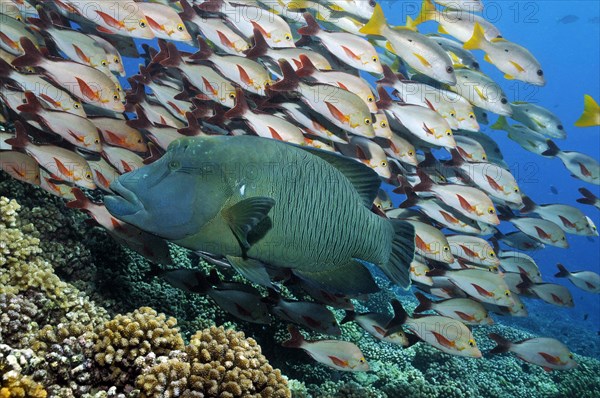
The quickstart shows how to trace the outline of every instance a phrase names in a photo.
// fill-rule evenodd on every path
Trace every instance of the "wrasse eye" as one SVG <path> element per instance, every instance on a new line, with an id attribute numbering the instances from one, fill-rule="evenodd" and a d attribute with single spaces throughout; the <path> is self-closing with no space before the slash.
<path id="1" fill-rule="evenodd" d="M 177 30 L 181 32 L 183 32 L 185 28 L 183 24 L 178 24 L 177 26 Z"/>
<path id="2" fill-rule="evenodd" d="M 495 208 L 491 207 L 489 208 L 488 208 L 487 212 L 492 215 L 496 213 Z"/>
<path id="3" fill-rule="evenodd" d="M 365 118 L 364 121 L 365 125 L 371 125 L 372 121 L 370 118 Z"/>
<path id="4" fill-rule="evenodd" d="M 147 26 L 147 22 L 144 20 L 140 20 L 139 22 L 139 26 L 142 28 L 146 28 Z"/>
<path id="5" fill-rule="evenodd" d="M 172 161 L 170 162 L 169 162 L 168 166 L 171 171 L 175 171 L 179 169 L 181 166 L 180 162 L 176 161 Z"/>

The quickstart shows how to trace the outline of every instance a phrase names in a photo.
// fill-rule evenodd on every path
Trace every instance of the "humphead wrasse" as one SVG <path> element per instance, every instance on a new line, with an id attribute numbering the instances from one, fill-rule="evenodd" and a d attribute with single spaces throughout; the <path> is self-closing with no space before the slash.
<path id="1" fill-rule="evenodd" d="M 107 196 L 104 203 L 115 217 L 187 248 L 236 259 L 236 270 L 240 266 L 249 272 L 262 266 L 290 268 L 301 278 L 339 293 L 367 293 L 378 290 L 363 262 L 378 265 L 392 281 L 405 287 L 409 285 L 409 268 L 414 252 L 414 228 L 407 222 L 385 219 L 369 211 L 381 182 L 374 171 L 357 162 L 331 153 L 250 136 L 208 136 L 181 139 L 172 143 L 163 157 L 154 163 L 120 177 L 110 186 L 119 196 Z"/>

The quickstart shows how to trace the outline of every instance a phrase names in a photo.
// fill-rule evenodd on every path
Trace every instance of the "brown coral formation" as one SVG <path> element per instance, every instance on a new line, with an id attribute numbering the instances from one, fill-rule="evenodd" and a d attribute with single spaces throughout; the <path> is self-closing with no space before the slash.
<path id="1" fill-rule="evenodd" d="M 219 397 L 223 398 L 244 397 L 259 397 L 290 398 L 291 394 L 286 380 L 278 370 L 272 368 L 262 353 L 260 347 L 254 339 L 245 337 L 244 333 L 213 326 L 195 334 L 185 349 L 185 354 L 170 358 L 146 369 L 136 382 L 142 393 L 141 397 L 173 397 L 177 396 L 190 397 Z"/>

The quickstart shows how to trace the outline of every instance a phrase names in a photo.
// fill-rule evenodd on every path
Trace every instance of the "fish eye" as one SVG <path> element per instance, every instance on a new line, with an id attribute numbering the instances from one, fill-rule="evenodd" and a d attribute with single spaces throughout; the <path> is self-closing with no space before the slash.
<path id="1" fill-rule="evenodd" d="M 100 140 L 99 139 L 95 139 L 94 142 L 95 144 L 99 144 L 100 142 Z"/>
<path id="2" fill-rule="evenodd" d="M 559 130 L 563 130 L 564 129 L 562 125 L 557 125 L 557 129 Z"/>
<path id="3" fill-rule="evenodd" d="M 236 98 L 236 94 L 233 92 L 228 95 L 230 99 L 234 99 Z"/>
<path id="4" fill-rule="evenodd" d="M 519 193 L 520 191 L 518 187 L 515 187 L 513 191 L 515 192 L 513 193 Z"/>
<path id="5" fill-rule="evenodd" d="M 567 238 L 563 236 L 561 239 L 563 241 L 567 240 L 565 239 Z"/>
<path id="6" fill-rule="evenodd" d="M 507 104 L 508 102 L 506 98 L 502 98 L 500 102 L 503 104 Z"/>
<path id="7" fill-rule="evenodd" d="M 373 7 L 373 9 L 376 5 L 376 1 L 374 0 L 369 0 L 369 6 Z"/>
<path id="8" fill-rule="evenodd" d="M 178 24 L 177 26 L 177 30 L 181 32 L 185 31 L 183 30 L 185 29 L 183 24 Z"/>
<path id="9" fill-rule="evenodd" d="M 479 69 L 480 67 L 480 66 L 478 62 L 473 62 L 472 66 L 474 67 L 472 68 Z"/>
<path id="10" fill-rule="evenodd" d="M 452 136 L 452 131 L 450 130 L 448 130 L 445 132 L 446 136 Z"/>
<path id="11" fill-rule="evenodd" d="M 510 290 L 505 290 L 504 295 L 508 297 L 511 295 Z"/>
<path id="12" fill-rule="evenodd" d="M 114 94 L 113 97 L 114 100 L 119 100 L 119 98 L 120 98 L 118 94 Z"/>
<path id="13" fill-rule="evenodd" d="M 410 150 L 409 152 L 408 150 L 408 156 L 412 157 L 412 155 L 413 157 L 415 153 L 413 152 L 415 151 Z"/>
<path id="14" fill-rule="evenodd" d="M 381 121 L 380 124 L 381 128 L 386 128 L 387 126 L 387 122 L 385 121 Z"/>
<path id="15" fill-rule="evenodd" d="M 454 68 L 452 66 L 448 66 L 446 69 L 446 72 L 450 74 L 454 72 Z"/>
<path id="16" fill-rule="evenodd" d="M 475 115 L 471 112 L 470 114 L 469 112 L 469 117 L 470 119 L 474 119 L 475 117 Z"/>
<path id="17" fill-rule="evenodd" d="M 73 106 L 75 109 L 79 109 L 80 108 L 80 104 L 78 103 L 74 103 Z"/>
<path id="18" fill-rule="evenodd" d="M 137 140 L 137 143 L 140 144 L 144 141 L 140 138 L 140 139 Z"/>
<path id="19" fill-rule="evenodd" d="M 452 117 L 456 117 L 456 116 L 455 112 L 450 112 L 450 116 Z"/>
<path id="20" fill-rule="evenodd" d="M 569 353 L 568 357 L 571 359 L 575 358 L 573 357 L 575 356 L 571 353 Z"/>
<path id="21" fill-rule="evenodd" d="M 495 214 L 496 210 L 495 212 L 495 208 L 491 207 L 489 208 L 488 209 L 488 213 L 492 215 Z"/>
<path id="22" fill-rule="evenodd" d="M 382 208 L 382 205 L 378 203 L 377 205 L 376 203 L 376 207 L 380 209 Z"/>
<path id="23" fill-rule="evenodd" d="M 140 20 L 139 22 L 139 26 L 142 28 L 146 28 L 147 24 L 148 23 L 144 20 Z"/>
<path id="24" fill-rule="evenodd" d="M 370 125 L 372 122 L 373 121 L 369 118 L 365 118 L 364 121 L 365 125 Z"/>
<path id="25" fill-rule="evenodd" d="M 520 307 L 522 310 L 525 309 L 525 308 L 524 304 L 521 304 Z"/>
<path id="26" fill-rule="evenodd" d="M 171 171 L 174 171 L 179 169 L 181 165 L 180 166 L 180 162 L 174 160 L 169 162 L 168 166 Z"/>
<path id="27" fill-rule="evenodd" d="M 113 62 L 117 64 L 121 63 L 120 62 L 119 58 L 118 57 L 114 57 L 114 58 Z"/>
<path id="28" fill-rule="evenodd" d="M 387 167 L 387 162 L 384 160 L 383 159 L 380 163 L 381 167 Z"/>
<path id="29" fill-rule="evenodd" d="M 373 56 L 372 59 L 372 61 L 376 63 L 377 61 L 378 63 L 378 57 L 377 56 Z"/>
<path id="30" fill-rule="evenodd" d="M 85 177 L 88 180 L 92 180 L 92 176 L 90 172 L 86 172 Z"/>
<path id="31" fill-rule="evenodd" d="M 105 60 L 103 60 L 99 63 L 103 66 L 107 66 L 108 62 Z"/>
<path id="32" fill-rule="evenodd" d="M 486 155 L 482 155 L 482 160 L 486 160 L 487 158 L 487 156 Z"/>
<path id="33" fill-rule="evenodd" d="M 493 258 L 495 257 L 495 253 L 494 251 L 490 251 L 489 253 L 489 257 Z"/>
<path id="34" fill-rule="evenodd" d="M 498 267 L 497 266 L 493 266 L 488 269 L 489 272 L 493 272 L 494 273 L 498 271 Z"/>
<path id="35" fill-rule="evenodd" d="M 365 363 L 366 362 L 363 356 L 362 358 L 360 358 L 359 362 L 361 363 Z"/>
<path id="36" fill-rule="evenodd" d="M 470 347 L 474 347 L 475 345 L 475 341 L 472 339 L 471 338 L 468 342 L 468 343 Z"/>
<path id="37" fill-rule="evenodd" d="M 372 102 L 371 103 L 374 101 L 374 97 L 372 96 L 368 96 L 367 98 L 368 102 Z"/>
<path id="38" fill-rule="evenodd" d="M 537 71 L 537 75 L 541 77 L 542 76 L 544 75 L 543 71 L 541 69 Z"/>
<path id="39" fill-rule="evenodd" d="M 450 251 L 450 247 L 448 246 L 444 246 L 443 249 L 444 252 L 448 252 Z"/>
<path id="40" fill-rule="evenodd" d="M 15 18 L 17 21 L 22 22 L 23 20 L 21 16 L 16 16 Z"/>
<path id="41" fill-rule="evenodd" d="M 289 41 L 292 40 L 292 36 L 289 34 L 285 34 L 284 36 L 285 40 Z"/>

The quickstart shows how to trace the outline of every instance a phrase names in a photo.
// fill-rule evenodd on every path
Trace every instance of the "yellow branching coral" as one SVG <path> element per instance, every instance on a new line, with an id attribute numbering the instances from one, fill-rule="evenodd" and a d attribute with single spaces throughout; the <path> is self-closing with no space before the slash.
<path id="1" fill-rule="evenodd" d="M 173 397 L 177 396 L 196 397 L 218 397 L 222 398 L 249 397 L 290 398 L 291 393 L 287 385 L 287 380 L 281 375 L 280 371 L 273 368 L 262 354 L 260 347 L 254 339 L 246 338 L 244 333 L 213 326 L 194 334 L 183 355 L 155 365 L 145 371 L 136 379 L 136 385 L 141 391 L 142 397 Z"/>

